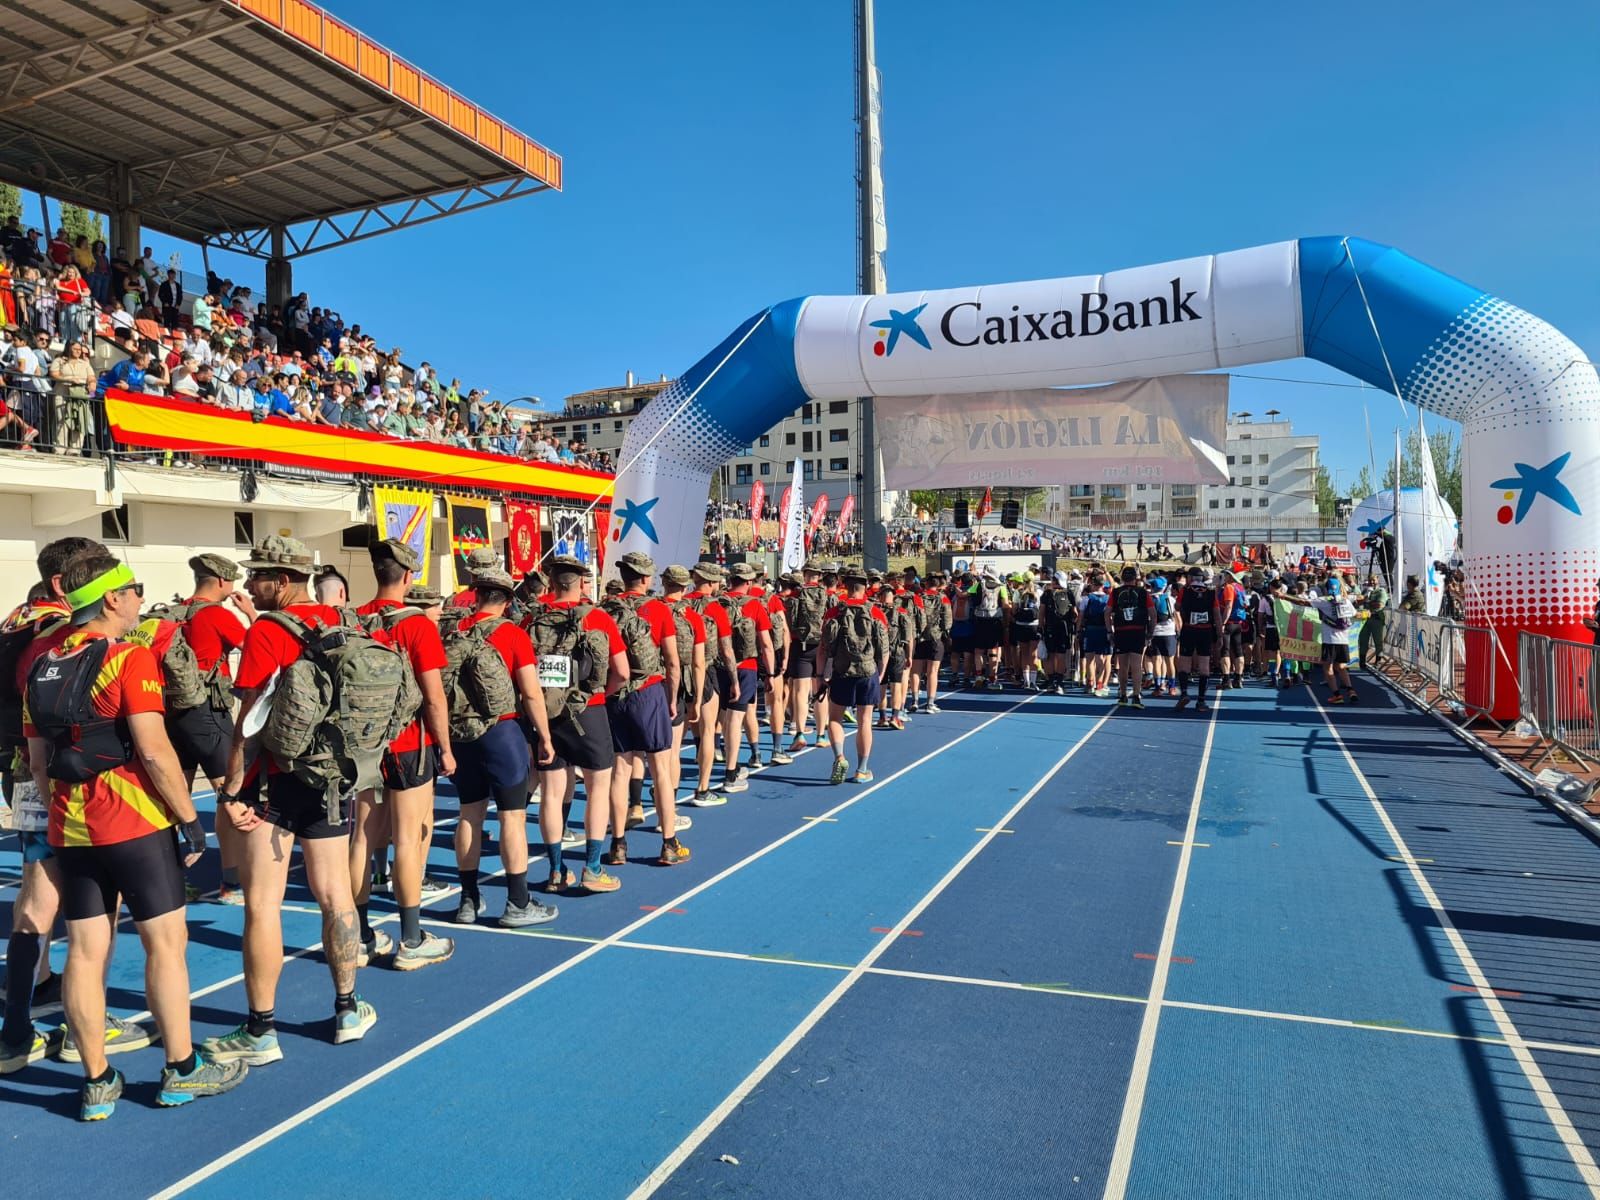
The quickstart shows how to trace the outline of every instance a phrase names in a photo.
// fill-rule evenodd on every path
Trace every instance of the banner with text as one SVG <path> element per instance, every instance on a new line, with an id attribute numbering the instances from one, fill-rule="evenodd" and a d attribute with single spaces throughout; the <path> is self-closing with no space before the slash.
<path id="1" fill-rule="evenodd" d="M 1225 432 L 1229 380 L 1223 375 L 1178 375 L 1082 389 L 1037 389 L 908 397 L 880 395 L 875 403 L 877 433 L 884 457 L 884 487 L 892 489 L 957 487 L 985 485 L 1040 486 L 1064 482 L 1226 483 Z"/>
<path id="2" fill-rule="evenodd" d="M 430 493 L 379 485 L 373 489 L 374 509 L 381 538 L 403 541 L 418 555 L 421 565 L 415 576 L 414 583 L 427 587 L 431 570 L 431 544 L 434 496 Z"/>
<path id="3" fill-rule="evenodd" d="M 492 547 L 490 513 L 490 506 L 487 500 L 446 495 L 450 549 L 454 563 L 455 587 L 465 588 L 471 585 L 467 563 L 467 555 L 474 550 Z"/>

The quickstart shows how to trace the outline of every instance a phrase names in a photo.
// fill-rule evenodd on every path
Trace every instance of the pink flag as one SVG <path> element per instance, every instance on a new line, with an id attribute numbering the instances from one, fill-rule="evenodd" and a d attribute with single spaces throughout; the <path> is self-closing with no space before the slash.
<path id="1" fill-rule="evenodd" d="M 813 507 L 809 527 L 810 534 L 814 535 L 821 527 L 826 517 L 830 502 L 829 497 L 825 494 L 818 497 Z"/>
<path id="2" fill-rule="evenodd" d="M 752 522 L 752 532 L 751 545 L 754 550 L 759 544 L 759 534 L 762 510 L 765 498 L 765 489 L 764 482 L 757 480 L 752 484 L 749 503 Z"/>
<path id="3" fill-rule="evenodd" d="M 850 521 L 853 516 L 856 502 L 853 494 L 849 494 L 843 499 L 837 521 L 838 534 L 842 538 L 845 534 Z"/>

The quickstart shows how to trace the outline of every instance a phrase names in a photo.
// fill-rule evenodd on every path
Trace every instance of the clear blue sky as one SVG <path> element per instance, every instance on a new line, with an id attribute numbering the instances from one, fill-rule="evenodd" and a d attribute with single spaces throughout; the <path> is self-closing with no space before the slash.
<path id="1" fill-rule="evenodd" d="M 1088 273 L 1313 234 L 1357 234 L 1387 243 L 1546 317 L 1594 357 L 1600 352 L 1600 13 L 1591 0 L 1542 0 L 1509 8 L 1400 2 L 1091 5 L 1032 0 L 985 6 L 951 0 L 878 0 L 891 290 Z M 850 1 L 550 4 L 484 0 L 445 6 L 459 21 L 441 24 L 438 5 L 385 0 L 332 0 L 332 11 L 565 156 L 567 189 L 299 261 L 295 282 L 408 352 L 507 398 L 532 392 L 554 403 L 569 392 L 685 369 L 750 312 L 789 295 L 855 290 L 852 25 Z M 1323 438 L 1324 459 L 1347 485 L 1368 457 L 1360 391 L 1237 381 L 1233 409 L 1277 409 Z M 1392 396 L 1365 392 L 1381 462 L 1400 411 Z M 1343 381 L 1317 364 L 1262 367 L 1257 373 Z"/>

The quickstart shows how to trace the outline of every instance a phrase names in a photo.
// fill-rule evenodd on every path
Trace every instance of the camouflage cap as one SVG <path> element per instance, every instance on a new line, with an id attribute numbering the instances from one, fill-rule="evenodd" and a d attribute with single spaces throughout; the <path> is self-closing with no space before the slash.
<path id="1" fill-rule="evenodd" d="M 621 556 L 617 561 L 619 566 L 626 566 L 631 571 L 639 575 L 648 577 L 655 573 L 655 565 L 653 560 L 647 553 L 640 551 L 631 551 Z"/>
<path id="2" fill-rule="evenodd" d="M 557 555 L 548 560 L 551 575 L 576 572 L 587 577 L 593 573 L 590 567 L 576 557 L 565 555 Z"/>
<path id="3" fill-rule="evenodd" d="M 667 567 L 661 573 L 662 584 L 680 587 L 688 586 L 691 581 L 691 575 L 688 569 L 680 565 L 675 564 Z"/>
<path id="4" fill-rule="evenodd" d="M 444 598 L 441 592 L 436 589 L 419 585 L 413 585 L 405 592 L 405 603 L 426 608 L 442 604 Z"/>
<path id="5" fill-rule="evenodd" d="M 277 570 L 308 577 L 314 569 L 313 556 L 303 542 L 293 538 L 270 534 L 260 545 L 253 548 L 250 555 L 242 565 L 248 571 Z"/>
<path id="6" fill-rule="evenodd" d="M 732 577 L 739 580 L 750 580 L 755 578 L 757 573 L 755 566 L 749 563 L 737 563 L 729 567 L 727 573 Z"/>
<path id="7" fill-rule="evenodd" d="M 810 558 L 805 561 L 801 569 L 805 572 L 820 574 L 833 569 L 833 564 L 820 558 Z"/>
<path id="8" fill-rule="evenodd" d="M 469 571 L 473 571 L 497 567 L 499 564 L 497 555 L 493 549 L 488 547 L 481 547 L 468 552 L 465 562 Z"/>
<path id="9" fill-rule="evenodd" d="M 236 581 L 241 578 L 242 573 L 238 563 L 220 554 L 206 553 L 191 557 L 187 564 L 198 577 L 211 577 L 226 581 Z"/>
<path id="10" fill-rule="evenodd" d="M 485 588 L 502 590 L 509 594 L 515 590 L 515 585 L 508 573 L 497 568 L 487 568 L 472 573 L 471 580 L 474 587 L 481 589 Z"/>
<path id="11" fill-rule="evenodd" d="M 711 561 L 702 561 L 695 564 L 689 571 L 692 575 L 701 579 L 714 582 L 721 582 L 724 578 L 725 573 L 721 565 Z"/>
<path id="12" fill-rule="evenodd" d="M 371 543 L 369 547 L 369 554 L 374 565 L 386 560 L 393 560 L 408 571 L 417 571 L 420 565 L 420 557 L 411 545 L 399 539 L 391 538 Z"/>
<path id="13" fill-rule="evenodd" d="M 870 575 L 864 567 L 849 565 L 842 568 L 839 573 L 841 578 L 846 581 L 866 583 L 870 582 Z"/>
<path id="14" fill-rule="evenodd" d="M 607 581 L 604 587 L 604 594 L 608 597 L 622 594 L 626 590 L 620 579 L 612 579 Z"/>

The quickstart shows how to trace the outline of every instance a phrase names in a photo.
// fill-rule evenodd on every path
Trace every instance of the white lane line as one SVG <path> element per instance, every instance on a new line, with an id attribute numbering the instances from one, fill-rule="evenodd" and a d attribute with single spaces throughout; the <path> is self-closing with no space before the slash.
<path id="1" fill-rule="evenodd" d="M 1546 1116 L 1559 1135 L 1573 1163 L 1593 1197 L 1600 1197 L 1600 1168 L 1532 1055 L 1528 1042 L 1522 1037 L 1428 880 L 1416 859 L 1345 743 L 1339 731 L 1313 692 L 1310 698 L 1386 832 L 1418 891 L 1424 898 L 1470 980 L 1523 1073 Z"/>
<path id="2" fill-rule="evenodd" d="M 205 1180 L 482 1021 L 655 920 L 816 827 L 816 822 L 806 822 L 619 930 L 438 1033 L 204 1165 L 153 1196 L 150 1200 L 169 1200 Z M 1028 696 L 897 771 L 854 794 L 823 815 L 836 815 L 1032 702 L 1038 694 Z M 1093 728 L 1098 729 L 1111 714 L 1107 714 Z"/>
<path id="3" fill-rule="evenodd" d="M 1194 845 L 1196 830 L 1222 697 L 1215 698 L 1200 761 L 1160 945 L 1156 955 L 1153 977 L 1137 1040 L 1131 1073 L 1103 1195 L 1106 1200 L 1122 1200 L 1127 1188 L 1156 1039 Z"/>
<path id="4" fill-rule="evenodd" d="M 643 1200 L 652 1195 L 865 974 L 911 924 L 926 910 L 996 836 L 992 831 L 984 836 L 924 895 L 762 1061 L 630 1194 L 629 1200 Z M 1108 711 L 1044 773 L 996 824 L 995 828 L 1006 826 L 1073 757 L 1114 714 Z"/>

